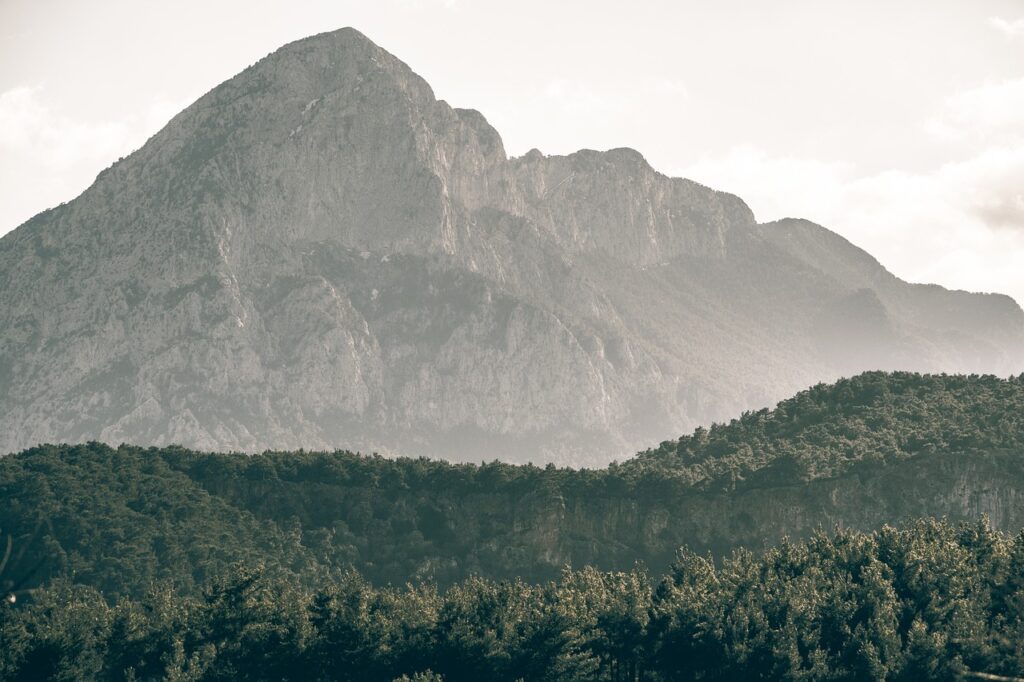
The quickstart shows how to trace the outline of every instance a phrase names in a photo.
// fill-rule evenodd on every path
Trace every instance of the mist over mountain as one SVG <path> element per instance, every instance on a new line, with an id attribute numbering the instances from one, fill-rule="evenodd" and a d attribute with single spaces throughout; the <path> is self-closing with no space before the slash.
<path id="1" fill-rule="evenodd" d="M 660 174 L 632 149 L 507 157 L 499 135 L 477 111 L 451 108 L 403 63 L 350 28 L 292 42 L 201 97 L 135 153 L 105 170 L 81 197 L 34 217 L 0 241 L 0 453 L 42 442 L 96 440 L 226 450 L 350 448 L 474 460 L 498 458 L 596 465 L 742 410 L 763 407 L 808 385 L 871 368 L 1007 374 L 1024 368 L 1024 313 L 1011 298 L 901 282 L 863 251 L 823 227 L 798 219 L 759 224 L 741 198 Z"/>

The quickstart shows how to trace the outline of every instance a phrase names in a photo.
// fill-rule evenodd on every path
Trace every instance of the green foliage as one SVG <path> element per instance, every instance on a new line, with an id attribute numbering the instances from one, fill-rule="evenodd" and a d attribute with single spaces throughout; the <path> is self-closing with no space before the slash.
<path id="1" fill-rule="evenodd" d="M 171 468 L 158 451 L 124 447 L 114 450 L 100 443 L 75 446 L 43 446 L 0 460 L 0 528 L 12 538 L 16 551 L 1 577 L 7 584 L 0 587 L 8 591 L 15 585 L 30 587 L 59 576 L 100 589 L 110 600 L 126 594 L 138 595 L 150 585 L 166 580 L 180 591 L 192 591 L 237 561 L 252 565 L 262 561 L 274 573 L 310 573 L 321 566 L 296 535 L 281 529 L 277 523 L 260 520 L 202 489 L 184 474 Z M 171 460 L 176 450 L 172 448 L 163 452 Z"/>
<path id="2" fill-rule="evenodd" d="M 739 486 L 781 485 L 843 474 L 858 467 L 884 465 L 922 453 L 1020 448 L 1024 443 L 1024 375 L 1003 379 L 993 376 L 868 372 L 830 385 L 820 384 L 778 404 L 775 409 L 747 413 L 727 424 L 716 424 L 639 454 L 624 467 L 636 471 L 655 471 L 669 477 L 687 480 L 702 489 L 733 489 Z"/>
<path id="3" fill-rule="evenodd" d="M 1 591 L 25 590 L 57 577 L 96 587 L 111 601 L 122 595 L 138 598 L 152 583 L 164 581 L 179 593 L 192 593 L 232 563 L 263 564 L 272 575 L 294 574 L 307 583 L 326 573 L 355 568 L 375 585 L 429 579 L 445 587 L 472 574 L 537 582 L 557 577 L 558 562 L 546 559 L 555 543 L 572 547 L 573 562 L 609 569 L 628 567 L 638 559 L 656 568 L 668 565 L 676 545 L 693 539 L 673 534 L 673 526 L 684 520 L 670 514 L 664 536 L 641 538 L 619 526 L 609 530 L 596 523 L 567 531 L 558 518 L 585 519 L 596 510 L 612 518 L 630 504 L 643 513 L 673 514 L 679 500 L 704 494 L 726 494 L 744 489 L 801 485 L 820 477 L 867 475 L 911 457 L 924 458 L 951 451 L 970 457 L 980 450 L 1000 450 L 1002 466 L 1022 461 L 1015 453 L 1024 447 L 1024 379 L 871 373 L 805 391 L 770 411 L 752 412 L 726 425 L 715 425 L 599 471 L 489 463 L 456 465 L 436 460 L 366 456 L 345 452 L 269 452 L 258 455 L 198 453 L 175 447 L 145 449 L 124 445 L 114 449 L 102 444 L 42 446 L 0 459 L 0 542 L 12 539 L 15 549 L 0 579 Z M 719 552 L 732 546 L 727 536 L 712 546 Z"/>
<path id="4" fill-rule="evenodd" d="M 924 519 L 901 529 L 887 527 L 876 533 L 818 534 L 803 543 L 786 542 L 758 557 L 741 549 L 719 562 L 682 549 L 671 571 L 654 586 L 642 569 L 624 573 L 565 570 L 558 580 L 540 584 L 470 578 L 441 593 L 429 584 L 374 588 L 353 571 L 324 577 L 315 586 L 257 567 L 236 566 L 204 586 L 201 596 L 177 596 L 158 586 L 139 599 L 122 599 L 111 607 L 95 589 L 56 582 L 38 591 L 31 603 L 0 609 L 0 678 L 15 680 L 378 680 L 382 681 L 551 680 L 954 680 L 967 671 L 1019 676 L 1021 669 L 1024 534 L 1011 538 L 990 531 L 985 521 L 958 525 Z"/>
<path id="5" fill-rule="evenodd" d="M 537 551 L 565 517 L 596 499 L 613 511 L 654 504 L 665 510 L 681 498 L 770 486 L 794 486 L 821 477 L 856 476 L 915 457 L 994 450 L 1012 468 L 1024 441 L 1024 378 L 958 377 L 871 373 L 807 391 L 775 408 L 705 429 L 602 471 L 501 464 L 457 465 L 426 459 L 391 459 L 347 453 L 204 454 L 177 448 L 46 445 L 0 459 L 0 591 L 17 599 L 0 607 L 0 679 L 233 680 L 646 680 L 702 679 L 885 680 L 954 679 L 967 669 L 1014 676 L 1024 673 L 1024 535 L 1007 539 L 982 522 L 956 525 L 928 520 L 867 535 L 844 531 L 783 544 L 760 555 L 740 550 L 717 560 L 682 550 L 668 575 L 654 585 L 645 571 L 551 570 Z M 598 519 L 591 528 L 567 539 L 596 558 L 622 540 L 607 536 Z M 652 535 L 625 548 L 640 560 L 661 556 L 668 535 Z M 666 531 L 681 518 L 665 516 Z"/>

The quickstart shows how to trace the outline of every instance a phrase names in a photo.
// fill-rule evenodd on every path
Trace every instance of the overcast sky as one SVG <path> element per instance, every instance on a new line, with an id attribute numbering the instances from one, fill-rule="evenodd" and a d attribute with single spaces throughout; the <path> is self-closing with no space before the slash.
<path id="1" fill-rule="evenodd" d="M 979 291 L 1005 291 L 1024 303 L 1024 0 L 924 0 L 831 2 L 823 0 L 669 2 L 404 0 L 367 1 L 167 0 L 0 0 L 0 235 L 40 211 L 78 195 L 108 164 L 138 147 L 180 108 L 284 43 L 314 33 L 352 25 L 411 66 L 454 106 L 479 109 L 499 131 L 511 155 L 537 147 L 546 154 L 627 146 L 637 148 L 659 170 L 741 195 L 762 222 L 786 216 L 807 217 L 840 232 L 905 279 Z"/>

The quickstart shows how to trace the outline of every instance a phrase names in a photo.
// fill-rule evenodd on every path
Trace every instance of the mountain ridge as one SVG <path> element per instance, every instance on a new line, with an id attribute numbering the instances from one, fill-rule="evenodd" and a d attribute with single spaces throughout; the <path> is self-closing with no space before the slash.
<path id="1" fill-rule="evenodd" d="M 335 446 L 476 460 L 491 454 L 509 459 L 597 464 L 702 423 L 765 405 L 806 385 L 871 368 L 1012 373 L 1024 364 L 1024 313 L 1010 300 L 907 285 L 880 267 L 865 278 L 862 251 L 812 223 L 760 225 L 739 197 L 657 172 L 633 149 L 508 157 L 498 133 L 478 111 L 452 108 L 405 64 L 350 28 L 291 42 L 199 98 L 138 150 L 106 171 L 76 200 L 40 214 L 0 240 L 0 417 L 0 451 L 12 451 L 44 440 L 104 440 L 248 450 Z"/>

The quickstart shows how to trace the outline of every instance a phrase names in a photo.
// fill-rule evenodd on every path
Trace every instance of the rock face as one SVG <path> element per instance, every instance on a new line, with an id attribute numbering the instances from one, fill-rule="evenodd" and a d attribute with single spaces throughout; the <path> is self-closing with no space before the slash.
<path id="1" fill-rule="evenodd" d="M 42 213 L 0 240 L 0 453 L 55 440 L 184 444 L 199 449 L 245 450 L 346 447 L 474 460 L 499 458 L 595 465 L 742 409 L 764 406 L 809 384 L 866 369 L 1007 373 L 1024 366 L 1024 313 L 1010 298 L 904 283 L 856 247 L 820 226 L 796 219 L 761 225 L 739 198 L 657 173 L 632 149 L 508 158 L 498 134 L 478 112 L 449 108 L 410 68 L 350 28 L 289 44 L 202 97 L 133 154 L 100 174 L 93 186 L 73 201 Z"/>
<path id="2" fill-rule="evenodd" d="M 249 476 L 203 477 L 191 470 L 187 474 L 209 493 L 262 520 L 279 522 L 293 516 L 311 533 L 335 529 L 334 541 L 362 573 L 379 583 L 401 584 L 419 578 L 433 578 L 447 584 L 474 575 L 539 582 L 555 578 L 564 566 L 596 566 L 606 570 L 627 570 L 639 560 L 657 574 L 667 569 L 679 547 L 722 557 L 740 547 L 755 551 L 778 545 L 785 537 L 803 540 L 819 530 L 830 532 L 838 527 L 867 532 L 929 516 L 976 523 L 985 514 L 991 527 L 1013 535 L 1024 529 L 1024 461 L 1019 450 L 924 453 L 887 466 L 867 466 L 837 477 L 790 485 L 767 484 L 723 492 L 645 492 L 607 490 L 585 494 L 574 490 L 536 489 L 523 492 L 469 493 L 441 485 L 436 488 L 352 485 L 276 479 L 254 480 Z"/>

